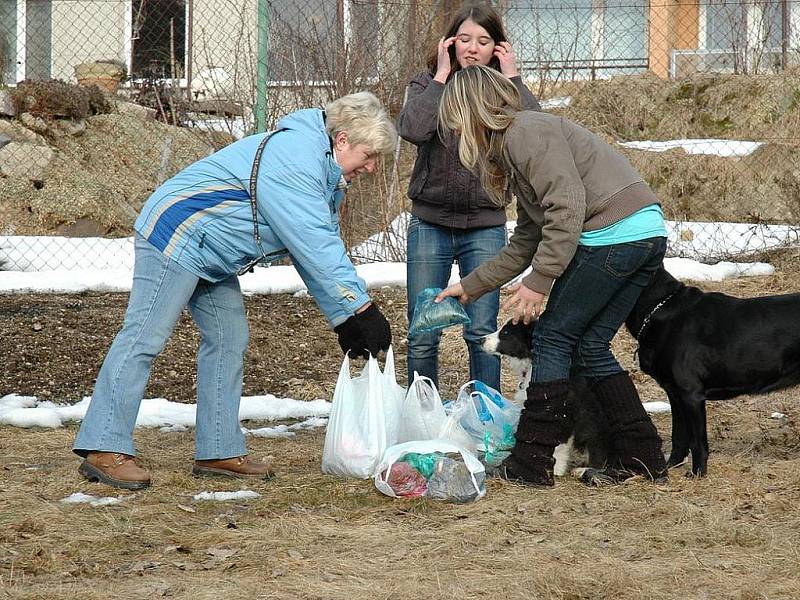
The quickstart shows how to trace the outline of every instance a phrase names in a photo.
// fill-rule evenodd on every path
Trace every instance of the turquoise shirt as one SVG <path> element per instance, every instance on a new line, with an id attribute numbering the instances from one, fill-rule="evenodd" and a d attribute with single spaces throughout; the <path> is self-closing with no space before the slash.
<path id="1" fill-rule="evenodd" d="M 667 233 L 662 210 L 660 204 L 650 204 L 627 217 L 613 224 L 601 229 L 582 233 L 578 241 L 579 245 L 590 246 L 605 246 L 657 237 L 666 237 Z"/>

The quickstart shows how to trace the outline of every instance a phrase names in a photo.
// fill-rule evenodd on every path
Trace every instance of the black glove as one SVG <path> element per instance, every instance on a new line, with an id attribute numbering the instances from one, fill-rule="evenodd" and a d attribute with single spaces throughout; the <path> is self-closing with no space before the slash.
<path id="1" fill-rule="evenodd" d="M 333 329 L 338 334 L 338 340 L 343 352 L 348 353 L 351 358 L 368 358 L 370 354 L 376 358 L 380 351 L 388 351 L 392 338 L 390 325 L 375 303 L 372 303 L 367 309 L 360 313 L 354 315 Z"/>

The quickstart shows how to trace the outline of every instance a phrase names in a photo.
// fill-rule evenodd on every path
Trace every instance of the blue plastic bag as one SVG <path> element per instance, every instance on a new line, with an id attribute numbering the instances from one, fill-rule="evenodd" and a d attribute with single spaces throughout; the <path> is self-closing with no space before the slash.
<path id="1" fill-rule="evenodd" d="M 436 332 L 451 326 L 462 324 L 469 324 L 471 321 L 463 307 L 455 297 L 448 297 L 438 304 L 434 302 L 437 295 L 442 292 L 442 288 L 426 288 L 418 294 L 412 319 L 407 333 L 411 335 Z"/>
<path id="2" fill-rule="evenodd" d="M 493 464 L 494 455 L 511 449 L 515 442 L 515 434 L 521 411 L 520 407 L 507 400 L 497 391 L 478 380 L 472 380 L 460 388 L 457 402 L 462 401 L 469 405 L 469 410 L 465 411 L 461 418 L 461 424 L 476 443 L 479 452 L 484 454 L 487 461 Z"/>

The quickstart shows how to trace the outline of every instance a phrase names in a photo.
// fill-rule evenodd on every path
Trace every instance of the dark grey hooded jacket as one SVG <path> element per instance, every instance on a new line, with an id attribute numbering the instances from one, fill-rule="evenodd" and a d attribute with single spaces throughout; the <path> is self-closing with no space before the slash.
<path id="1" fill-rule="evenodd" d="M 441 142 L 438 132 L 438 107 L 445 85 L 433 80 L 433 74 L 426 71 L 417 75 L 408 85 L 408 97 L 398 119 L 398 131 L 401 137 L 417 146 L 418 154 L 409 184 L 408 195 L 412 202 L 411 213 L 424 221 L 448 228 L 467 229 L 501 225 L 506 222 L 505 209 L 494 204 L 483 189 L 478 178 L 460 163 L 458 152 L 458 137 L 449 136 L 447 146 Z M 510 79 L 520 92 L 524 110 L 540 110 L 539 102 L 523 83 L 520 75 Z"/>

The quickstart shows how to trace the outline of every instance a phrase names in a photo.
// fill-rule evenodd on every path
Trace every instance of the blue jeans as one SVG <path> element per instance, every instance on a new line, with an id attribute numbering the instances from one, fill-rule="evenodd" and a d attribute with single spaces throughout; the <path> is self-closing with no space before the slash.
<path id="1" fill-rule="evenodd" d="M 137 234 L 135 241 L 135 260 L 132 289 L 122 329 L 115 338 L 99 372 L 90 404 L 72 449 L 82 457 L 91 451 L 105 451 L 136 455 L 133 433 L 141 401 L 148 381 L 153 360 L 163 349 L 186 305 L 201 333 L 197 367 L 196 460 L 217 459 L 246 455 L 246 447 L 238 416 L 242 388 L 244 355 L 248 341 L 248 327 L 238 278 L 234 276 L 217 283 L 205 281 L 179 266 Z"/>
<path id="2" fill-rule="evenodd" d="M 546 305 L 532 336 L 533 365 L 531 382 L 544 382 L 565 379 L 571 375 L 594 379 L 606 377 L 623 371 L 610 349 L 611 341 L 622 325 L 657 268 L 661 265 L 666 249 L 666 238 L 656 237 L 638 241 L 599 247 L 578 246 L 576 253 L 566 270 L 555 282 Z"/>
<path id="3" fill-rule="evenodd" d="M 417 295 L 424 289 L 430 287 L 447 288 L 454 260 L 458 262 L 460 277 L 465 277 L 483 263 L 495 256 L 506 244 L 506 226 L 499 226 L 467 230 L 451 229 L 435 225 L 412 216 L 408 229 L 407 264 L 408 321 L 412 320 Z M 472 323 L 464 326 L 463 335 L 468 347 L 470 362 L 470 379 L 477 379 L 500 391 L 500 359 L 484 351 L 481 346 L 482 338 L 497 330 L 497 316 L 499 309 L 499 290 L 486 294 L 477 301 L 464 306 Z M 438 387 L 438 349 L 442 332 L 412 336 L 408 337 L 408 382 L 412 382 L 414 372 L 430 378 Z"/>

